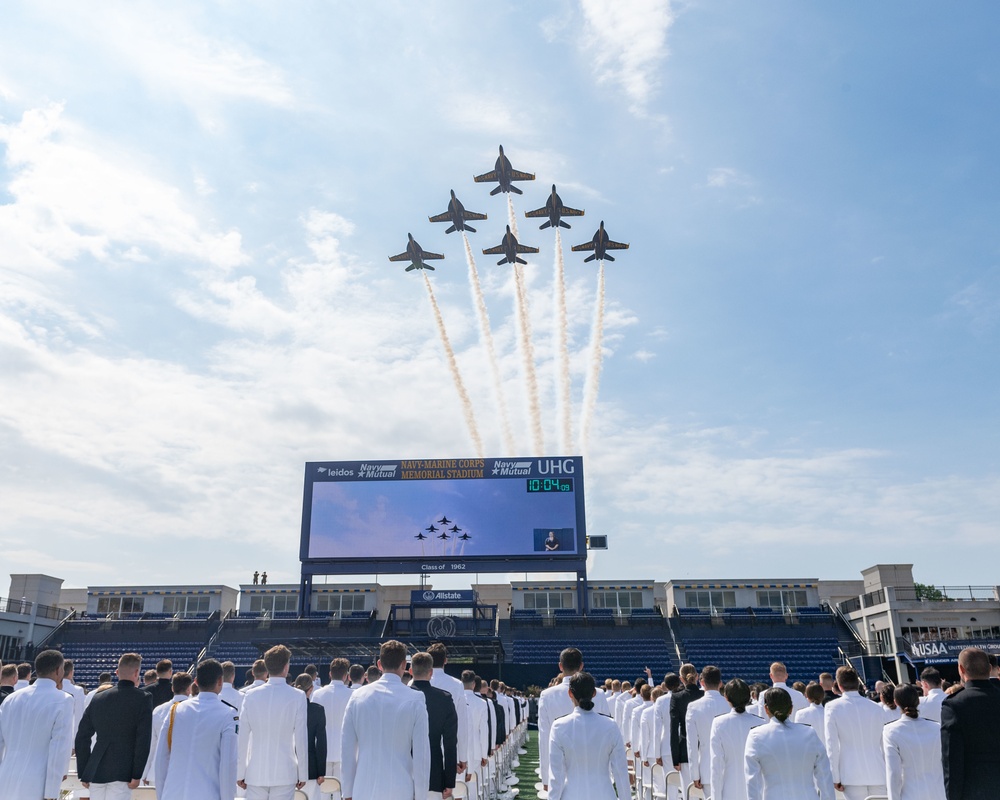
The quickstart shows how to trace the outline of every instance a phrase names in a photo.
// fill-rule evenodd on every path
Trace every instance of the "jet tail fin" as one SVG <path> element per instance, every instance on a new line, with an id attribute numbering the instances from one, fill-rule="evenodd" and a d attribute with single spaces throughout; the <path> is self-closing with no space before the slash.
<path id="1" fill-rule="evenodd" d="M 515 257 L 515 262 L 523 265 L 527 265 L 527 262 L 523 259 L 519 257 Z"/>
<path id="2" fill-rule="evenodd" d="M 454 224 L 451 224 L 445 231 L 446 235 L 456 231 L 457 230 Z"/>
<path id="3" fill-rule="evenodd" d="M 559 222 L 559 226 L 569 229 L 572 227 L 569 224 L 564 221 L 560 219 Z"/>
<path id="4" fill-rule="evenodd" d="M 616 260 L 611 256 L 605 253 L 603 260 L 613 262 Z"/>
<path id="5" fill-rule="evenodd" d="M 596 254 L 593 254 L 584 259 L 584 263 L 593 261 L 597 258 Z"/>
<path id="6" fill-rule="evenodd" d="M 550 227 L 551 223 L 547 221 L 541 225 L 539 229 L 543 230 Z"/>
<path id="7" fill-rule="evenodd" d="M 463 228 L 468 231 L 473 233 L 477 232 L 476 229 L 466 224 Z"/>
<path id="8" fill-rule="evenodd" d="M 494 196 L 501 192 L 501 188 L 499 185 L 493 189 L 490 193 L 491 196 Z"/>
<path id="9" fill-rule="evenodd" d="M 517 187 L 512 184 L 510 187 L 510 191 L 511 191 L 520 195 L 524 192 Z"/>
<path id="10" fill-rule="evenodd" d="M 506 263 L 508 263 L 506 257 L 502 258 L 503 259 L 498 260 L 497 265 L 502 265 Z"/>
<path id="11" fill-rule="evenodd" d="M 417 264 L 412 264 L 404 269 L 406 270 L 404 271 L 411 271 L 417 268 Z"/>

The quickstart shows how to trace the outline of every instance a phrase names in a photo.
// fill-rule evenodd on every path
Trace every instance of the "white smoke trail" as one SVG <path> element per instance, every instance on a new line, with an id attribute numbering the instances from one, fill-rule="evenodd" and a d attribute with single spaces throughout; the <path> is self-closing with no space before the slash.
<path id="1" fill-rule="evenodd" d="M 605 305 L 605 282 L 604 263 L 603 258 L 599 263 L 598 281 L 592 337 L 590 366 L 584 389 L 583 411 L 581 417 L 580 429 L 581 443 L 581 454 L 586 455 L 589 442 L 590 428 L 596 408 L 603 354 L 603 325 Z"/>
<path id="2" fill-rule="evenodd" d="M 508 217 L 511 230 L 515 237 L 515 238 L 519 238 L 517 223 L 517 219 L 515 213 L 512 199 L 512 195 L 508 192 L 507 196 L 508 212 Z"/>
<path id="3" fill-rule="evenodd" d="M 516 294 L 516 308 L 521 337 L 521 348 L 532 430 L 534 455 L 541 456 L 544 452 L 544 437 L 542 428 L 538 386 L 534 363 L 534 351 L 531 334 L 530 313 L 521 265 L 514 263 L 514 278 Z"/>
<path id="4" fill-rule="evenodd" d="M 452 374 L 462 405 L 467 425 L 478 457 L 483 459 L 484 453 L 482 441 L 475 420 L 472 404 L 461 377 L 456 358 L 447 335 L 443 319 L 427 274 L 423 271 L 423 276 L 438 330 Z"/>
<path id="5" fill-rule="evenodd" d="M 483 295 L 475 260 L 467 234 L 463 231 L 464 242 L 474 306 L 477 312 L 483 344 L 486 350 L 492 375 L 501 425 L 501 429 L 506 455 L 511 456 L 515 455 L 515 444 L 502 384 L 502 378 L 495 350 L 488 311 Z"/>
<path id="6" fill-rule="evenodd" d="M 566 303 L 566 287 L 561 232 L 557 226 L 556 233 L 556 252 L 554 285 L 555 293 L 556 340 L 559 400 L 562 420 L 562 452 L 568 455 L 572 446 L 571 389 L 568 342 L 568 323 Z"/>

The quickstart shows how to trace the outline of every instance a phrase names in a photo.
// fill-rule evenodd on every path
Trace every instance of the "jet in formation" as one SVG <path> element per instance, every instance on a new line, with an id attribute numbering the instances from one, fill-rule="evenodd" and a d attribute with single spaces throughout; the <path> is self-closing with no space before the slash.
<path id="1" fill-rule="evenodd" d="M 498 266 L 507 263 L 513 264 L 518 263 L 527 265 L 526 261 L 518 257 L 518 254 L 531 253 L 538 253 L 540 249 L 519 244 L 509 225 L 508 225 L 501 244 L 495 247 L 484 249 L 482 254 L 489 255 L 495 255 L 502 254 L 505 256 L 497 262 Z"/>
<path id="2" fill-rule="evenodd" d="M 424 540 L 428 537 L 423 534 L 422 532 L 418 532 L 418 534 L 416 534 L 414 538 L 418 539 L 419 540 Z"/>
<path id="3" fill-rule="evenodd" d="M 540 229 L 562 227 L 569 229 L 570 225 L 562 220 L 561 217 L 568 216 L 584 216 L 584 211 L 564 206 L 556 190 L 556 186 L 552 184 L 552 191 L 544 207 L 524 213 L 527 218 L 535 218 L 548 217 L 548 221 L 540 225 Z"/>
<path id="4" fill-rule="evenodd" d="M 513 185 L 513 181 L 527 181 L 535 179 L 535 175 L 513 169 L 509 160 L 505 155 L 501 144 L 499 148 L 499 156 L 496 161 L 494 170 L 474 177 L 474 182 L 497 182 L 498 186 L 490 192 L 491 196 L 501 192 L 523 194 L 522 190 Z"/>
<path id="5" fill-rule="evenodd" d="M 452 527 L 447 530 L 452 533 L 458 533 L 462 531 L 462 530 L 457 524 L 452 526 Z"/>
<path id="6" fill-rule="evenodd" d="M 408 233 L 408 241 L 405 251 L 397 255 L 388 257 L 391 262 L 395 262 L 412 261 L 411 265 L 407 267 L 405 271 L 411 271 L 415 269 L 426 269 L 433 270 L 436 268 L 424 262 L 428 260 L 443 259 L 445 255 L 427 252 L 423 250 L 410 233 Z"/>
<path id="7" fill-rule="evenodd" d="M 444 540 L 448 540 L 451 538 L 448 534 L 447 532 L 442 532 L 441 534 L 436 537 L 437 538 Z"/>
<path id="8" fill-rule="evenodd" d="M 446 516 L 444 516 L 438 520 L 437 521 L 438 524 L 445 525 L 449 524 L 453 521 L 449 520 Z"/>
<path id="9" fill-rule="evenodd" d="M 432 524 L 426 528 L 424 529 L 428 532 L 432 533 L 436 533 L 439 529 Z"/>
<path id="10" fill-rule="evenodd" d="M 448 234 L 455 231 L 469 231 L 475 233 L 476 229 L 464 223 L 469 220 L 487 220 L 487 215 L 482 213 L 467 211 L 456 196 L 454 190 L 451 190 L 451 199 L 448 205 L 448 210 L 440 214 L 429 217 L 429 221 L 434 223 L 441 222 L 452 222 L 444 233 Z"/>
<path id="11" fill-rule="evenodd" d="M 462 535 L 458 537 L 461 540 L 466 541 L 472 538 L 468 533 L 463 533 Z"/>
<path id="12" fill-rule="evenodd" d="M 572 251 L 576 252 L 591 251 L 595 252 L 583 260 L 589 262 L 595 260 L 603 260 L 612 261 L 616 260 L 605 252 L 608 250 L 621 250 L 628 249 L 629 245 L 611 240 L 604 228 L 604 222 L 601 220 L 599 228 L 595 233 L 591 241 L 589 242 L 572 247 Z"/>

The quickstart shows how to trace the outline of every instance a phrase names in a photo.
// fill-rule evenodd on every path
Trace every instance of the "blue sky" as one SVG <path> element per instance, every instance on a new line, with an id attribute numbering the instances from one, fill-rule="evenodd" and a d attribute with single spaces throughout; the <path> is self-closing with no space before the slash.
<path id="1" fill-rule="evenodd" d="M 472 175 L 489 170 L 502 143 L 515 166 L 538 176 L 515 201 L 522 242 L 542 248 L 524 270 L 547 454 L 563 450 L 556 398 L 552 236 L 522 219 L 556 182 L 565 203 L 587 210 L 563 239 L 566 246 L 588 240 L 600 220 L 632 248 L 607 267 L 601 389 L 585 449 L 589 531 L 609 534 L 610 550 L 594 557 L 591 575 L 603 579 L 770 576 L 852 578 L 871 563 L 912 562 L 917 580 L 942 584 L 993 584 L 1000 543 L 998 158 L 1000 74 L 996 4 L 838 4 L 570 0 L 550 3 L 225 3 L 8 3 L 0 31 L 0 542 L 7 570 L 57 574 L 69 584 L 239 582 L 265 567 L 272 581 L 296 581 L 304 461 L 476 456 L 420 274 L 387 262 L 412 232 L 425 248 L 447 255 L 430 278 L 487 455 L 531 455 L 532 439 L 511 271 L 482 256 L 477 260 L 518 453 L 506 453 L 460 239 L 427 222 L 455 190 L 468 208 L 490 214 L 470 240 L 476 253 L 499 242 L 507 211 Z M 590 359 L 597 268 L 566 254 L 573 419 L 578 430 Z"/>

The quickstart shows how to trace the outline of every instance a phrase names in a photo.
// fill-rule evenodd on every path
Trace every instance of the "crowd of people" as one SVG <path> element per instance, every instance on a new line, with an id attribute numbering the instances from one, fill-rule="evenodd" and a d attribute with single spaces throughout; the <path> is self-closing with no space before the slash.
<path id="1" fill-rule="evenodd" d="M 100 685 L 86 695 L 72 681 L 73 665 L 57 650 L 44 650 L 21 678 L 25 684 L 3 693 L 0 705 L 0 797 L 4 800 L 55 800 L 60 797 L 74 756 L 80 796 L 98 800 L 126 800 L 138 786 L 154 786 L 158 800 L 292 800 L 297 790 L 317 800 L 324 782 L 336 780 L 345 800 L 450 798 L 459 780 L 503 787 L 517 758 L 509 755 L 526 734 L 528 705 L 525 696 L 497 680 L 487 682 L 468 669 L 458 679 L 446 674 L 447 648 L 438 643 L 408 659 L 406 645 L 389 640 L 382 644 L 377 663 L 367 668 L 336 657 L 329 666 L 329 683 L 323 686 L 315 665 L 293 679 L 289 675 L 291 651 L 281 644 L 271 648 L 253 665 L 246 687 L 235 689 L 235 665 L 210 659 L 200 661 L 193 675 L 175 671 L 168 660 L 143 674 L 141 655 L 129 652 L 120 656 L 114 683 L 110 674 L 101 675 Z"/>
<path id="2" fill-rule="evenodd" d="M 657 770 L 669 800 L 695 795 L 721 800 L 833 800 L 839 793 L 847 800 L 888 797 L 892 800 L 997 800 L 1000 796 L 1000 750 L 992 740 L 1000 726 L 1000 674 L 996 659 L 978 648 L 964 649 L 957 660 L 961 682 L 945 688 L 939 672 L 930 666 L 922 671 L 919 685 L 886 686 L 880 681 L 869 694 L 857 672 L 849 666 L 818 676 L 814 683 L 788 685 L 787 669 L 778 661 L 770 666 L 770 684 L 749 685 L 738 677 L 725 682 L 718 667 L 686 664 L 653 687 L 650 673 L 632 683 L 609 680 L 600 688 L 584 669 L 582 652 L 570 647 L 561 653 L 559 678 L 540 695 L 538 719 L 542 784 L 550 800 L 586 798 L 604 800 L 634 796 L 640 800 L 652 800 Z M 676 772 L 676 780 L 667 780 L 669 770 Z"/>
<path id="3" fill-rule="evenodd" d="M 446 673 L 447 649 L 438 643 L 408 659 L 405 644 L 387 640 L 370 668 L 337 657 L 329 664 L 329 682 L 324 686 L 314 665 L 296 677 L 289 676 L 291 651 L 282 644 L 271 648 L 248 671 L 246 687 L 235 689 L 235 665 L 204 659 L 191 676 L 164 660 L 143 674 L 140 654 L 122 654 L 114 683 L 109 673 L 86 695 L 73 681 L 73 665 L 57 649 L 40 652 L 33 665 L 4 665 L 0 671 L 0 799 L 49 800 L 60 798 L 73 756 L 82 796 L 97 800 L 125 800 L 140 785 L 153 786 L 159 800 L 292 800 L 297 789 L 317 800 L 325 781 L 335 781 L 346 800 L 450 798 L 460 780 L 500 793 L 516 755 L 490 776 L 502 748 L 519 745 L 527 728 L 529 705 L 523 693 L 465 670 L 458 679 Z M 633 682 L 608 679 L 600 688 L 585 670 L 582 651 L 569 647 L 560 654 L 559 674 L 537 700 L 540 796 L 555 800 L 653 800 L 656 773 L 683 800 L 694 793 L 715 800 L 833 800 L 838 792 L 848 800 L 997 800 L 1000 796 L 1000 751 L 991 740 L 1000 726 L 1000 671 L 995 658 L 977 648 L 964 649 L 957 660 L 961 682 L 948 686 L 936 669 L 925 668 L 917 685 L 877 686 L 868 693 L 856 671 L 847 665 L 808 684 L 791 684 L 782 662 L 771 664 L 769 685 L 725 678 L 718 667 L 686 664 L 654 686 L 651 671 Z"/>

